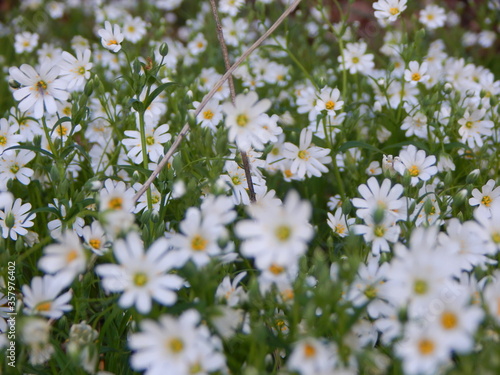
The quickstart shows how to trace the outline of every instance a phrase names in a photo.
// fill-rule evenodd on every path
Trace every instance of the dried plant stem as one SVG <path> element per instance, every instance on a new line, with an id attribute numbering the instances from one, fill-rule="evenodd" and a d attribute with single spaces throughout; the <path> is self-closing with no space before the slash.
<path id="1" fill-rule="evenodd" d="M 221 48 L 225 65 L 226 72 L 230 69 L 231 65 L 230 63 L 229 56 L 222 29 L 222 25 L 219 18 L 216 4 L 214 0 L 210 0 L 212 11 L 216 25 L 217 35 Z M 252 179 L 249 160 L 246 151 L 239 149 L 247 182 L 249 196 L 251 203 L 256 202 L 256 196 Z M 235 105 L 235 99 L 236 95 L 232 74 L 228 78 L 228 82 L 230 90 L 232 104 Z"/>
<path id="2" fill-rule="evenodd" d="M 248 50 L 243 53 L 240 57 L 226 72 L 214 86 L 210 92 L 206 95 L 194 113 L 195 118 L 197 116 L 222 85 L 231 75 L 242 62 L 272 34 L 275 30 L 293 10 L 297 7 L 301 0 L 295 0 L 276 21 Z M 187 122 L 180 132 L 172 145 L 148 179 L 134 197 L 134 201 L 137 201 L 150 186 L 154 180 L 168 162 L 190 129 L 189 125 Z"/>

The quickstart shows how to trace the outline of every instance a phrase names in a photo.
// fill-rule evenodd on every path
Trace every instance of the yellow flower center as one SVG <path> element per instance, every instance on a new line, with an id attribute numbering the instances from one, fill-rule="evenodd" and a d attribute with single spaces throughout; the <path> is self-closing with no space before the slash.
<path id="1" fill-rule="evenodd" d="M 203 117 L 207 120 L 211 120 L 213 118 L 214 114 L 211 110 L 207 110 L 203 112 Z"/>
<path id="2" fill-rule="evenodd" d="M 46 301 L 48 302 L 43 302 L 38 304 L 35 308 L 35 310 L 42 312 L 48 311 L 51 309 L 52 303 L 51 301 Z"/>
<path id="3" fill-rule="evenodd" d="M 491 237 L 494 242 L 498 244 L 500 243 L 500 232 L 496 232 L 494 233 L 493 233 Z"/>
<path id="4" fill-rule="evenodd" d="M 416 72 L 411 75 L 411 79 L 414 81 L 419 81 L 421 78 L 421 74 L 420 74 L 417 72 Z"/>
<path id="5" fill-rule="evenodd" d="M 377 295 L 378 289 L 371 285 L 365 289 L 364 293 L 367 298 L 372 299 L 376 297 Z"/>
<path id="6" fill-rule="evenodd" d="M 353 63 L 355 64 L 359 63 L 360 59 L 357 57 L 353 57 L 352 60 Z"/>
<path id="7" fill-rule="evenodd" d="M 68 133 L 68 129 L 64 126 L 60 125 L 55 129 L 58 135 L 62 137 L 66 135 Z"/>
<path id="8" fill-rule="evenodd" d="M 290 178 L 294 175 L 293 174 L 290 169 L 286 169 L 284 172 L 285 177 Z"/>
<path id="9" fill-rule="evenodd" d="M 334 231 L 339 234 L 342 234 L 346 231 L 346 227 L 342 224 L 341 225 L 340 223 L 335 225 L 335 229 Z"/>
<path id="10" fill-rule="evenodd" d="M 47 83 L 45 81 L 41 80 L 37 82 L 36 85 L 39 88 L 37 89 L 46 90 L 47 88 Z"/>
<path id="11" fill-rule="evenodd" d="M 174 353 L 178 353 L 182 351 L 184 347 L 184 345 L 183 341 L 179 338 L 172 338 L 167 342 L 167 346 L 170 351 Z"/>
<path id="12" fill-rule="evenodd" d="M 316 354 L 316 350 L 313 346 L 309 344 L 305 344 L 304 349 L 304 355 L 306 358 L 310 358 L 315 356 Z"/>
<path id="13" fill-rule="evenodd" d="M 492 202 L 492 200 L 490 196 L 486 196 L 486 195 L 482 198 L 481 202 L 484 206 L 489 207 L 490 207 L 490 206 Z"/>
<path id="14" fill-rule="evenodd" d="M 94 249 L 99 249 L 101 245 L 101 240 L 97 239 L 92 239 L 89 241 L 89 245 Z"/>
<path id="15" fill-rule="evenodd" d="M 119 43 L 114 39 L 110 40 L 107 42 L 108 47 L 109 46 L 114 45 L 116 45 Z"/>
<path id="16" fill-rule="evenodd" d="M 431 21 L 435 19 L 433 18 L 435 18 L 433 14 L 428 14 L 427 17 L 428 20 Z"/>
<path id="17" fill-rule="evenodd" d="M 141 272 L 139 272 L 134 275 L 133 280 L 134 285 L 141 287 L 145 285 L 148 281 L 148 277 L 145 273 Z"/>
<path id="18" fill-rule="evenodd" d="M 444 312 L 441 317 L 441 323 L 444 328 L 448 330 L 455 328 L 458 324 L 458 320 L 457 316 L 454 313 L 450 312 Z"/>
<path id="19" fill-rule="evenodd" d="M 415 165 L 414 165 L 409 168 L 408 169 L 409 173 L 411 177 L 417 177 L 420 173 L 420 172 L 419 168 Z"/>
<path id="20" fill-rule="evenodd" d="M 205 250 L 208 243 L 208 241 L 203 237 L 199 235 L 195 235 L 192 239 L 191 242 L 191 246 L 193 250 L 198 251 L 203 251 Z"/>
<path id="21" fill-rule="evenodd" d="M 232 183 L 235 185 L 240 185 L 242 182 L 239 176 L 233 176 L 231 179 Z"/>
<path id="22" fill-rule="evenodd" d="M 386 228 L 384 226 L 378 225 L 376 225 L 374 231 L 374 235 L 377 237 L 382 237 L 384 236 L 386 232 Z"/>
<path id="23" fill-rule="evenodd" d="M 419 295 L 422 295 L 427 293 L 428 289 L 428 285 L 426 281 L 424 280 L 422 280 L 418 279 L 420 280 L 415 280 L 414 285 L 414 292 Z"/>
<path id="24" fill-rule="evenodd" d="M 294 297 L 294 293 L 292 289 L 287 289 L 281 293 L 281 295 L 284 301 L 289 301 L 293 299 Z"/>
<path id="25" fill-rule="evenodd" d="M 291 236 L 291 229 L 289 226 L 285 225 L 281 225 L 276 228 L 275 233 L 276 237 L 282 242 L 287 241 Z"/>
<path id="26" fill-rule="evenodd" d="M 71 249 L 73 250 L 69 251 L 66 257 L 67 262 L 70 263 L 76 259 L 77 257 L 78 259 L 78 254 L 77 250 Z"/>
<path id="27" fill-rule="evenodd" d="M 202 49 L 204 45 L 203 42 L 198 42 L 197 44 L 197 48 L 201 49 L 201 47 Z"/>
<path id="28" fill-rule="evenodd" d="M 146 138 L 146 144 L 152 146 L 150 145 L 154 145 L 155 141 L 154 137 L 153 136 L 149 136 L 147 137 Z"/>
<path id="29" fill-rule="evenodd" d="M 273 264 L 269 267 L 269 271 L 275 275 L 278 275 L 284 272 L 284 267 L 274 264 Z"/>
<path id="30" fill-rule="evenodd" d="M 117 210 L 122 209 L 123 205 L 123 199 L 120 197 L 117 197 L 113 198 L 109 201 L 108 206 L 111 209 Z"/>
<path id="31" fill-rule="evenodd" d="M 330 110 L 334 109 L 336 103 L 330 100 L 325 103 L 325 108 L 328 110 Z"/>
<path id="32" fill-rule="evenodd" d="M 310 156 L 310 153 L 306 150 L 302 150 L 298 152 L 298 157 L 303 160 L 309 160 Z"/>
<path id="33" fill-rule="evenodd" d="M 19 170 L 20 168 L 18 164 L 14 164 L 10 167 L 10 171 L 14 174 L 16 174 Z"/>
<path id="34" fill-rule="evenodd" d="M 80 68 L 79 66 L 78 73 L 81 75 L 85 75 L 86 71 L 85 67 L 81 66 Z"/>
<path id="35" fill-rule="evenodd" d="M 393 7 L 389 9 L 389 13 L 392 15 L 397 15 L 399 13 L 399 9 L 395 7 Z"/>
<path id="36" fill-rule="evenodd" d="M 197 374 L 203 371 L 203 368 L 199 362 L 196 362 L 190 366 L 189 373 L 192 374 Z"/>
<path id="37" fill-rule="evenodd" d="M 435 343 L 428 339 L 423 339 L 419 341 L 418 346 L 419 352 L 423 355 L 429 355 L 433 353 L 435 348 Z"/>
<path id="38" fill-rule="evenodd" d="M 469 128 L 470 130 L 473 126 L 473 122 L 472 121 L 468 121 L 465 123 L 465 127 Z"/>
<path id="39" fill-rule="evenodd" d="M 249 120 L 247 115 L 245 114 L 241 114 L 237 116 L 236 121 L 237 125 L 241 127 L 245 127 L 248 124 Z"/>
<path id="40" fill-rule="evenodd" d="M 152 204 L 157 204 L 160 200 L 160 196 L 155 194 L 151 197 Z"/>
<path id="41" fill-rule="evenodd" d="M 5 146 L 7 142 L 7 138 L 4 136 L 0 136 L 0 144 L 1 146 Z"/>

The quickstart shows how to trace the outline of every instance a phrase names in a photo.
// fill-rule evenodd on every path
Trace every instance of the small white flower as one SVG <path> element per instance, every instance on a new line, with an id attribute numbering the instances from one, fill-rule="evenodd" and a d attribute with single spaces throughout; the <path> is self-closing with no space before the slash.
<path id="1" fill-rule="evenodd" d="M 490 209 L 493 204 L 499 200 L 500 194 L 500 186 L 495 188 L 496 182 L 492 178 L 481 188 L 481 192 L 476 187 L 472 192 L 472 196 L 469 200 L 469 204 L 472 206 L 482 206 Z"/>
<path id="2" fill-rule="evenodd" d="M 420 11 L 419 17 L 419 21 L 425 26 L 429 29 L 435 29 L 444 26 L 447 18 L 444 8 L 434 5 L 427 5 L 424 9 Z"/>
<path id="3" fill-rule="evenodd" d="M 328 172 L 328 168 L 324 165 L 331 163 L 332 159 L 328 155 L 331 150 L 311 145 L 313 135 L 311 129 L 305 128 L 301 131 L 300 138 L 300 142 L 298 147 L 290 142 L 286 142 L 283 147 L 283 156 L 293 161 L 290 168 L 292 174 L 296 173 L 299 178 L 315 176 L 320 177 L 322 173 Z"/>
<path id="4" fill-rule="evenodd" d="M 415 85 L 419 82 L 424 82 L 429 79 L 429 75 L 427 75 L 428 63 L 424 61 L 421 65 L 416 61 L 411 61 L 409 64 L 409 69 L 405 69 L 404 76 L 405 81 L 410 82 L 411 85 Z"/>
<path id="5" fill-rule="evenodd" d="M 96 273 L 102 277 L 103 288 L 108 292 L 123 292 L 118 303 L 123 308 L 128 308 L 134 305 L 140 313 L 145 314 L 150 313 L 152 306 L 152 298 L 163 305 L 170 306 L 176 302 L 177 298 L 175 291 L 182 287 L 183 279 L 176 275 L 166 274 L 172 267 L 177 265 L 175 258 L 169 252 L 167 238 L 160 238 L 152 244 L 146 253 L 142 242 L 137 232 L 130 232 L 126 238 L 116 240 L 112 251 L 120 264 L 102 264 L 95 267 Z"/>
<path id="6" fill-rule="evenodd" d="M 105 21 L 105 28 L 98 31 L 98 34 L 101 38 L 101 43 L 103 47 L 115 53 L 121 49 L 121 45 L 120 43 L 124 40 L 124 36 L 121 32 L 119 25 L 116 24 L 112 25 L 109 21 Z"/>
<path id="7" fill-rule="evenodd" d="M 64 313 L 72 310 L 72 306 L 68 303 L 71 299 L 72 295 L 71 290 L 59 296 L 61 292 L 67 285 L 64 279 L 59 276 L 46 275 L 42 277 L 34 277 L 31 281 L 31 286 L 25 285 L 22 286 L 22 291 L 24 296 L 23 301 L 26 307 L 23 311 L 27 314 L 38 314 L 53 319 L 58 319 L 63 316 Z"/>
<path id="8" fill-rule="evenodd" d="M 14 98 L 19 102 L 19 110 L 23 112 L 33 110 L 33 116 L 38 119 L 42 118 L 45 110 L 50 114 L 56 113 L 57 109 L 56 100 L 64 101 L 68 99 L 69 94 L 66 90 L 67 83 L 62 79 L 58 77 L 60 69 L 48 60 L 44 60 L 36 71 L 31 65 L 23 64 L 20 68 L 14 67 L 10 67 L 9 72 L 11 77 L 24 86 L 13 92 Z"/>
<path id="9" fill-rule="evenodd" d="M 484 144 L 482 136 L 488 136 L 492 134 L 492 129 L 494 125 L 493 121 L 487 120 L 482 120 L 485 115 L 486 111 L 483 107 L 483 109 L 478 109 L 471 113 L 467 110 L 465 113 L 463 118 L 458 121 L 461 126 L 459 129 L 459 135 L 462 136 L 462 142 L 466 142 L 470 147 L 474 147 L 475 144 L 480 147 Z"/>
<path id="10" fill-rule="evenodd" d="M 374 14 L 376 18 L 389 22 L 393 22 L 397 19 L 401 12 L 405 11 L 406 7 L 407 0 L 380 0 L 372 4 L 375 10 Z"/>
<path id="11" fill-rule="evenodd" d="M 403 176 L 407 170 L 411 180 L 412 186 L 415 186 L 420 180 L 427 181 L 438 172 L 437 167 L 433 164 L 437 163 L 435 155 L 427 156 L 424 150 L 419 150 L 413 145 L 409 145 L 407 149 L 400 152 L 399 161 L 395 163 L 394 168 Z"/>
<path id="12" fill-rule="evenodd" d="M 57 243 L 45 247 L 44 252 L 44 256 L 39 260 L 38 264 L 39 268 L 45 272 L 52 274 L 56 274 L 65 276 L 64 279 L 69 285 L 77 275 L 85 271 L 87 261 L 86 256 L 79 238 L 73 231 L 68 230 L 63 232 Z"/>
<path id="13" fill-rule="evenodd" d="M 278 138 L 267 131 L 264 126 L 267 122 L 267 116 L 262 116 L 270 107 L 272 102 L 268 99 L 263 99 L 258 102 L 258 96 L 253 90 L 247 94 L 240 94 L 236 97 L 234 106 L 232 103 L 224 103 L 221 108 L 226 115 L 225 125 L 229 128 L 228 138 L 230 142 L 235 142 L 239 149 L 246 150 L 253 148 L 260 150 L 264 148 L 264 144 L 268 142 L 276 142 Z"/>
<path id="14" fill-rule="evenodd" d="M 18 236 L 25 236 L 28 232 L 27 228 L 34 226 L 33 220 L 37 214 L 30 214 L 31 204 L 29 203 L 22 204 L 20 197 L 14 201 L 8 196 L 3 195 L 2 198 L 7 198 L 3 210 L 0 210 L 0 227 L 2 230 L 2 237 L 6 238 L 10 237 L 13 241 L 17 240 Z"/>
<path id="15" fill-rule="evenodd" d="M 331 116 L 335 116 L 336 112 L 334 111 L 341 109 L 344 103 L 344 102 L 339 100 L 340 96 L 340 91 L 336 88 L 333 89 L 328 87 L 324 87 L 320 92 L 318 99 L 317 98 L 315 109 L 318 111 L 326 110 L 327 114 Z"/>
<path id="16" fill-rule="evenodd" d="M 15 51 L 17 54 L 25 52 L 32 52 L 37 45 L 38 45 L 39 35 L 35 33 L 25 32 L 15 34 L 15 41 L 14 45 Z"/>

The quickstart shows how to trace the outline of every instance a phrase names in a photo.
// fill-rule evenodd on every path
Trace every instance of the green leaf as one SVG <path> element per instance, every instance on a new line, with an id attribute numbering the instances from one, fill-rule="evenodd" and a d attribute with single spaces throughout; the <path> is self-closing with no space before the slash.
<path id="1" fill-rule="evenodd" d="M 20 145 L 16 146 L 13 146 L 6 149 L 5 150 L 5 151 L 9 150 L 22 149 L 30 150 L 39 153 L 41 153 L 53 159 L 54 157 L 54 155 L 48 151 L 36 146 L 26 145 Z"/>
<path id="2" fill-rule="evenodd" d="M 341 146 L 338 151 L 343 152 L 351 148 L 356 148 L 354 147 L 362 148 L 379 153 L 385 154 L 384 153 L 384 151 L 374 146 L 364 142 L 360 141 L 348 141 Z"/>
<path id="3" fill-rule="evenodd" d="M 178 84 L 174 82 L 166 82 L 168 83 L 164 83 L 159 86 L 154 90 L 149 95 L 144 102 L 144 107 L 148 109 L 149 106 L 156 97 L 161 94 L 164 90 L 173 85 L 174 85 Z"/>

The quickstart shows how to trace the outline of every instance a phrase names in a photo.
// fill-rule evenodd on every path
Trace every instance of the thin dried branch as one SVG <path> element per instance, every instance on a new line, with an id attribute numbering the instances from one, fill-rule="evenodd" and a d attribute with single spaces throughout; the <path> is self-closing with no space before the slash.
<path id="1" fill-rule="evenodd" d="M 246 58 L 268 38 L 284 20 L 299 4 L 302 0 L 295 0 L 276 21 L 248 50 L 243 53 L 240 57 L 226 72 L 214 86 L 210 92 L 205 96 L 203 100 L 195 111 L 194 116 L 196 117 L 228 78 Z M 165 166 L 184 138 L 190 130 L 189 124 L 187 122 L 180 132 L 172 145 L 148 179 L 134 197 L 134 202 L 136 202 L 149 187 L 157 176 Z"/>
<path id="2" fill-rule="evenodd" d="M 226 71 L 230 69 L 231 65 L 230 64 L 229 56 L 223 33 L 222 25 L 219 18 L 216 4 L 214 0 L 210 0 L 212 11 L 216 25 L 217 35 L 221 48 L 225 65 Z M 250 200 L 252 202 L 256 202 L 256 196 L 252 179 L 249 160 L 246 151 L 240 150 L 243 166 L 247 183 Z M 235 100 L 236 94 L 232 74 L 228 78 L 228 82 L 230 90 L 232 103 L 235 105 Z"/>

